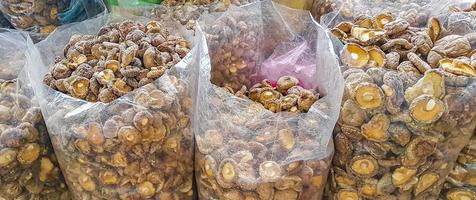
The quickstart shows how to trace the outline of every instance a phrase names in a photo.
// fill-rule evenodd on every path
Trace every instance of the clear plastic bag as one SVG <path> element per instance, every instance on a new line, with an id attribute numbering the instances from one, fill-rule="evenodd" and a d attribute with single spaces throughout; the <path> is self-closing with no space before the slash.
<path id="1" fill-rule="evenodd" d="M 321 18 L 326 15 L 330 13 L 339 13 L 341 9 L 342 9 L 344 4 L 344 0 L 314 0 L 311 10 L 311 12 L 315 18 L 317 22 L 321 22 Z"/>
<path id="2" fill-rule="evenodd" d="M 35 47 L 30 45 L 28 49 L 28 71 L 36 93 L 41 99 L 40 103 L 55 151 L 73 197 L 77 199 L 193 199 L 193 136 L 190 125 L 193 100 L 195 74 L 192 66 L 196 66 L 196 48 L 192 49 L 183 60 L 167 71 L 158 79 L 108 103 L 92 103 L 72 97 L 52 89 L 43 84 L 43 78 L 53 64 L 56 56 L 63 57 L 63 48 L 74 34 L 96 34 L 101 26 L 112 21 L 123 21 L 123 18 L 113 20 L 109 16 L 89 20 L 70 26 L 59 29 Z M 171 33 L 182 34 L 180 26 L 175 27 L 166 27 Z M 133 19 L 137 21 L 147 22 L 151 20 L 144 19 Z M 181 35 L 185 37 L 190 40 L 189 36 Z"/>
<path id="3" fill-rule="evenodd" d="M 50 33 L 54 31 L 57 26 L 68 23 L 80 21 L 96 16 L 97 14 L 106 12 L 106 7 L 102 0 L 37 0 L 33 1 L 21 0 L 7 0 L 0 2 L 0 9 L 15 28 L 21 30 L 28 31 L 35 40 L 38 41 L 44 38 Z"/>
<path id="4" fill-rule="evenodd" d="M 468 143 L 459 154 L 454 167 L 449 174 L 444 185 L 441 195 L 441 198 L 451 200 L 465 198 L 476 198 L 476 183 L 473 181 L 476 180 L 476 138 L 474 132 L 473 136 Z M 473 1 L 463 1 L 451 5 L 446 11 L 441 13 L 438 17 L 447 30 L 444 35 L 449 35 L 453 34 L 458 35 L 475 35 L 476 31 L 476 17 L 470 13 L 476 11 L 474 6 L 476 5 Z M 472 47 L 474 50 L 476 46 L 473 40 Z"/>
<path id="5" fill-rule="evenodd" d="M 0 40 L 2 45 L 0 45 L 0 60 L 3 60 L 0 64 L 0 79 L 7 80 L 12 80 L 17 78 L 19 73 L 23 68 L 25 64 L 25 56 L 23 53 L 26 49 L 26 40 L 20 32 L 16 32 L 12 30 L 6 29 L 0 29 Z"/>
<path id="6" fill-rule="evenodd" d="M 407 20 L 412 26 L 425 26 L 429 16 L 434 16 L 447 8 L 450 4 L 451 0 L 374 0 L 344 0 L 342 3 L 341 9 L 324 15 L 320 20 L 321 24 L 328 27 L 332 27 L 342 21 L 351 20 L 362 15 L 370 15 L 372 16 L 381 13 L 387 12 Z"/>
<path id="7" fill-rule="evenodd" d="M 37 103 L 37 96 L 35 96 L 25 74 L 20 72 L 26 64 L 25 59 L 26 43 L 27 37 L 24 33 L 8 30 L 0 30 L 0 59 L 3 61 L 0 64 L 0 199 L 38 199 L 69 200 L 69 195 L 65 183 L 48 136 L 48 132 L 44 123 L 40 109 Z"/>
<path id="8" fill-rule="evenodd" d="M 139 13 L 143 16 L 145 16 L 164 22 L 173 21 L 179 23 L 183 25 L 189 30 L 194 30 L 196 26 L 196 22 L 201 15 L 211 13 L 219 12 L 223 12 L 227 10 L 231 6 L 242 6 L 259 0 L 244 0 L 230 1 L 230 2 L 219 0 L 221 1 L 214 1 L 203 3 L 193 1 L 175 2 L 165 2 L 160 6 L 155 6 L 152 8 L 140 8 L 138 11 L 136 10 L 132 12 Z M 170 4 L 175 6 L 166 6 Z M 130 9 L 135 9 L 133 8 L 127 8 Z"/>
<path id="9" fill-rule="evenodd" d="M 274 85 L 280 77 L 288 75 L 297 78 L 299 81 L 301 86 L 306 89 L 317 90 L 316 76 L 317 72 L 314 66 L 316 62 L 316 56 L 309 46 L 306 41 L 300 42 L 294 41 L 292 42 L 283 44 L 278 46 L 271 56 L 263 62 L 259 72 L 258 79 L 261 80 L 267 79 Z"/>
<path id="10" fill-rule="evenodd" d="M 333 151 L 332 132 L 338 113 L 343 86 L 336 56 L 332 51 L 330 40 L 324 29 L 314 21 L 309 12 L 291 9 L 268 1 L 264 1 L 241 7 L 230 8 L 226 13 L 208 15 L 204 15 L 200 21 L 198 37 L 202 38 L 199 84 L 196 115 L 194 119 L 194 129 L 196 140 L 196 177 L 200 199 L 321 199 Z M 322 98 L 315 102 L 307 113 L 273 112 L 265 109 L 258 103 L 234 95 L 221 87 L 227 85 L 238 89 L 243 85 L 253 84 L 262 62 L 271 55 L 275 47 L 297 39 L 307 41 L 316 57 L 313 67 L 317 70 L 315 81 Z"/>
<path id="11" fill-rule="evenodd" d="M 442 193 L 440 198 L 451 200 L 457 200 L 463 198 L 476 198 L 476 184 L 473 182 L 476 178 L 476 139 L 473 132 L 473 136 L 469 142 L 469 144 L 465 146 L 459 155 L 456 164 L 450 173 L 444 185 Z"/>
<path id="12" fill-rule="evenodd" d="M 334 132 L 334 140 L 336 148 L 331 173 L 330 194 L 333 199 L 438 199 L 450 171 L 453 167 L 461 150 L 469 141 L 476 125 L 476 72 L 474 68 L 474 34 L 466 33 L 457 27 L 448 25 L 439 15 L 442 11 L 435 8 L 447 3 L 442 1 L 427 5 L 434 9 L 423 13 L 426 19 L 418 23 L 398 13 L 386 13 L 385 9 L 372 15 L 356 17 L 346 21 L 336 21 L 330 31 L 346 45 L 340 51 L 345 84 L 344 95 L 340 118 Z"/>
<path id="13" fill-rule="evenodd" d="M 476 11 L 472 6 L 476 5 L 474 2 L 467 0 L 461 0 L 456 3 L 451 3 L 448 8 L 443 10 L 439 13 L 436 16 L 442 24 L 442 26 L 446 27 L 442 34 L 445 35 L 464 35 L 476 32 L 476 18 L 474 14 Z M 472 44 L 474 48 L 475 46 L 474 41 Z"/>

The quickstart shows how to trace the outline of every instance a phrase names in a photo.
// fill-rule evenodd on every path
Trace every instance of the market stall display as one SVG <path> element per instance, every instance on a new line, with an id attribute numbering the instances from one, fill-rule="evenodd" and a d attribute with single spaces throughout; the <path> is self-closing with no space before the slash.
<path id="1" fill-rule="evenodd" d="M 55 155 L 49 139 L 48 134 L 37 100 L 28 82 L 22 81 L 27 79 L 25 73 L 20 73 L 20 71 L 26 63 L 24 53 L 26 50 L 26 36 L 20 33 L 9 30 L 5 30 L 5 32 L 0 33 L 0 58 L 2 62 L 0 66 L 0 186 L 0 199 L 36 199 L 69 200 L 69 195 Z"/>
<path id="2" fill-rule="evenodd" d="M 0 0 L 0 26 L 8 26 L 5 22 L 12 22 L 13 27 L 27 32 L 0 29 L 0 199 L 46 199 L 50 200 L 89 199 L 247 199 L 305 200 L 309 199 L 360 200 L 373 199 L 380 200 L 421 199 L 476 200 L 476 3 L 472 0 L 311 0 L 106 0 L 116 8 L 107 16 L 102 0 Z"/>
<path id="3" fill-rule="evenodd" d="M 182 34 L 155 21 L 145 20 L 144 22 L 129 20 L 108 23 L 104 26 L 103 18 L 86 21 L 56 32 L 37 45 L 39 52 L 35 48 L 29 47 L 29 71 L 36 86 L 35 90 L 43 100 L 41 103 L 52 142 L 72 195 L 76 199 L 147 199 L 151 198 L 164 199 L 193 199 L 193 137 L 190 126 L 192 106 L 193 76 L 190 72 L 194 63 L 194 53 L 188 36 Z"/>
<path id="4" fill-rule="evenodd" d="M 203 40 L 201 55 L 197 105 L 201 105 L 196 112 L 194 130 L 196 139 L 195 164 L 199 199 L 320 199 L 324 188 L 333 151 L 331 132 L 337 117 L 343 86 L 336 56 L 331 50 L 329 37 L 323 28 L 313 21 L 309 12 L 295 10 L 267 1 L 263 1 L 241 7 L 231 8 L 223 14 L 209 15 L 203 16 L 199 23 L 198 37 Z M 317 84 L 316 88 L 303 88 L 304 80 L 288 75 L 279 76 L 274 80 L 258 76 L 262 62 L 268 58 L 279 60 L 273 54 L 284 55 L 300 44 L 309 44 L 308 52 L 316 62 L 301 70 L 307 71 L 314 70 L 318 72 L 310 81 Z M 306 57 L 299 53 L 288 60 L 297 60 L 297 66 L 306 66 Z"/>
<path id="5" fill-rule="evenodd" d="M 463 147 L 468 143 L 476 124 L 476 72 L 472 61 L 474 57 L 474 33 L 465 33 L 452 23 L 461 23 L 461 19 L 447 23 L 431 15 L 424 15 L 421 21 L 412 21 L 416 18 L 400 17 L 387 12 L 372 15 L 354 15 L 352 21 L 343 21 L 335 24 L 331 32 L 345 44 L 340 54 L 343 65 L 343 73 L 345 80 L 344 98 L 339 121 L 334 134 L 336 150 L 333 162 L 331 182 L 331 195 L 335 199 L 434 199 L 438 198 L 444 182 Z"/>

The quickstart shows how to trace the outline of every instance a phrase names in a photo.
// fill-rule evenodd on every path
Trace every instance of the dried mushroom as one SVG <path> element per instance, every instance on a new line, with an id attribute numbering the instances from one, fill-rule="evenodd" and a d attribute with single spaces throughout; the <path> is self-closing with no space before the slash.
<path id="1" fill-rule="evenodd" d="M 387 116 L 382 114 L 377 114 L 367 123 L 361 126 L 362 132 L 362 134 L 367 140 L 379 142 L 383 142 L 387 140 L 388 139 L 388 135 L 387 131 L 389 127 L 389 120 Z"/>
<path id="2" fill-rule="evenodd" d="M 376 85 L 372 83 L 365 82 L 360 84 L 355 88 L 355 90 L 354 95 L 355 99 L 359 106 L 363 109 L 372 109 L 381 107 L 383 104 L 384 99 L 383 101 L 384 96 L 382 91 L 381 88 Z"/>
<path id="3" fill-rule="evenodd" d="M 476 199 L 476 191 L 473 189 L 476 185 L 476 174 L 473 167 L 476 162 L 476 148 L 475 144 L 476 140 L 474 133 L 469 142 L 462 150 L 459 154 L 457 159 L 456 164 L 452 169 L 443 187 L 443 191 L 441 195 L 445 198 L 450 200 L 457 199 Z"/>
<path id="4" fill-rule="evenodd" d="M 386 56 L 385 58 L 385 53 L 381 50 L 380 49 L 375 47 L 372 47 L 368 49 L 369 59 L 370 57 L 369 62 L 373 63 L 370 65 L 373 65 L 377 67 L 381 67 L 385 66 L 386 63 L 385 62 Z"/>
<path id="5" fill-rule="evenodd" d="M 121 32 L 121 26 L 136 23 L 131 21 L 127 21 L 120 24 L 112 24 L 103 28 L 101 34 L 94 36 L 77 36 L 71 39 L 65 48 L 65 52 L 78 52 L 76 53 L 65 53 L 66 58 L 56 60 L 56 62 L 51 72 L 45 75 L 45 85 L 51 82 L 66 81 L 66 85 L 61 87 L 55 86 L 57 90 L 77 98 L 83 99 L 92 102 L 99 101 L 108 103 L 134 90 L 155 80 L 164 74 L 166 68 L 170 68 L 180 61 L 189 51 L 189 46 L 188 41 L 181 37 L 171 35 L 165 30 L 161 28 L 160 33 L 152 33 L 145 29 L 143 24 L 139 24 L 133 25 L 125 34 L 129 37 L 111 40 L 105 37 L 116 32 Z M 145 45 L 144 42 L 151 41 L 156 34 L 160 34 L 166 37 L 162 44 L 168 44 L 176 46 L 173 51 L 166 51 L 159 46 L 156 47 L 151 44 Z M 165 60 L 158 64 L 155 53 L 171 56 L 177 55 L 178 59 Z M 79 67 L 94 60 L 95 65 L 88 67 Z M 141 47 L 146 48 L 142 58 L 137 52 L 142 50 Z M 90 51 L 85 50 L 85 44 L 90 45 Z M 161 26 L 158 22 L 153 21 L 148 24 L 157 24 L 156 26 Z M 132 40 L 128 40 L 133 35 L 138 38 Z M 90 74 L 85 77 L 74 74 Z M 49 79 L 53 76 L 53 80 Z M 145 73 L 145 76 L 140 73 Z M 153 28 L 154 26 L 147 26 Z M 179 53 L 178 50 L 183 51 Z M 157 66 L 160 64 L 164 66 Z"/>
<path id="6" fill-rule="evenodd" d="M 400 187 L 402 187 L 407 183 L 411 181 L 414 179 L 417 171 L 414 169 L 407 168 L 403 167 L 400 167 L 393 172 L 392 177 L 392 182 L 395 186 Z"/>
<path id="7" fill-rule="evenodd" d="M 446 71 L 447 71 L 456 75 L 469 76 L 476 76 L 476 69 L 470 65 L 466 63 L 462 62 L 458 60 L 452 59 L 441 59 L 439 62 L 440 67 Z"/>
<path id="8" fill-rule="evenodd" d="M 349 166 L 353 173 L 358 176 L 367 177 L 371 177 L 375 175 L 378 172 L 379 166 L 376 160 L 372 157 L 367 155 L 362 155 L 364 156 L 358 156 L 354 158 L 350 161 Z"/>
<path id="9" fill-rule="evenodd" d="M 266 161 L 262 163 L 261 162 L 259 169 L 259 173 L 261 178 L 265 180 L 273 180 L 279 178 L 281 175 L 281 170 L 279 164 L 275 163 L 277 162 L 270 161 Z"/>
<path id="10" fill-rule="evenodd" d="M 367 50 L 360 46 L 361 45 L 349 43 L 344 48 L 341 54 L 342 60 L 345 64 L 351 67 L 357 68 L 361 68 L 366 66 L 370 59 L 370 56 Z"/>
<path id="11" fill-rule="evenodd" d="M 57 160 L 49 139 L 47 130 L 41 114 L 36 104 L 28 97 L 29 93 L 28 88 L 14 80 L 0 80 L 0 127 L 2 127 L 0 132 L 0 198 L 7 199 L 23 199 L 28 197 L 42 199 L 69 199 L 69 194 L 58 164 Z M 11 87 L 19 89 L 11 89 Z"/>
<path id="12" fill-rule="evenodd" d="M 265 79 L 249 88 L 243 85 L 236 89 L 230 85 L 220 88 L 220 92 L 230 93 L 234 95 L 230 100 L 241 102 L 238 104 L 250 104 L 249 109 L 243 109 L 253 115 L 245 117 L 241 116 L 247 114 L 231 114 L 227 112 L 219 112 L 216 118 L 228 128 L 217 126 L 203 131 L 196 136 L 196 158 L 197 182 L 202 189 L 199 190 L 199 198 L 210 199 L 318 199 L 322 194 L 327 172 L 330 162 L 329 158 L 322 159 L 296 160 L 282 162 L 281 159 L 301 151 L 302 145 L 313 140 L 313 136 L 301 133 L 295 124 L 286 120 L 278 120 L 283 123 L 260 123 L 256 124 L 248 120 L 254 118 L 253 114 L 265 111 L 266 115 L 285 116 L 297 116 L 297 113 L 307 113 L 319 98 L 319 93 L 301 87 L 298 79 L 291 76 L 282 76 L 274 83 Z M 302 126 L 316 127 L 315 120 L 303 120 Z M 248 130 L 237 129 L 236 126 L 241 126 Z M 250 130 L 255 130 L 255 134 L 249 134 Z M 221 101 L 216 103 L 221 105 Z"/>
<path id="13" fill-rule="evenodd" d="M 439 179 L 439 175 L 434 173 L 429 173 L 427 174 L 423 174 L 420 178 L 415 187 L 415 191 L 414 192 L 416 196 L 433 186 Z"/>
<path id="14" fill-rule="evenodd" d="M 415 121 L 428 124 L 437 121 L 443 114 L 445 110 L 445 106 L 443 102 L 440 100 L 430 95 L 421 95 L 413 100 L 410 106 L 410 114 Z"/>
<path id="15" fill-rule="evenodd" d="M 428 34 L 430 37 L 432 41 L 432 42 L 436 42 L 440 36 L 441 33 L 443 28 L 440 21 L 436 18 L 432 18 L 429 20 L 428 27 Z"/>
<path id="16" fill-rule="evenodd" d="M 475 163 L 475 159 L 468 154 L 476 152 L 468 146 L 459 154 L 457 166 L 452 169 L 456 156 L 472 135 L 476 123 L 474 90 L 476 72 L 473 60 L 474 54 L 474 33 L 458 31 L 458 23 L 463 19 L 451 16 L 469 12 L 474 9 L 457 9 L 445 15 L 436 17 L 421 14 L 413 8 L 398 15 L 385 11 L 372 16 L 350 13 L 350 21 L 341 22 L 330 29 L 345 45 L 340 56 L 345 82 L 345 88 L 339 121 L 334 130 L 335 152 L 329 189 L 334 199 L 476 199 L 475 191 L 476 181 L 468 167 Z"/>
<path id="17" fill-rule="evenodd" d="M 319 93 L 303 88 L 299 85 L 299 81 L 297 78 L 289 76 L 284 76 L 279 78 L 275 87 L 270 84 L 268 80 L 264 80 L 260 83 L 255 84 L 248 90 L 246 86 L 242 86 L 239 90 L 236 91 L 232 88 L 228 87 L 224 87 L 224 89 L 232 93 L 236 96 L 258 102 L 265 108 L 273 112 L 284 112 L 303 113 L 308 112 L 311 107 L 319 98 Z"/>
<path id="18" fill-rule="evenodd" d="M 358 195 L 357 191 L 351 190 L 341 189 L 343 190 L 339 190 L 335 195 L 336 195 L 335 200 L 359 200 L 359 193 Z"/>
<path id="19" fill-rule="evenodd" d="M 458 200 L 467 199 L 469 200 L 476 199 L 476 193 L 473 191 L 462 189 L 453 189 L 446 194 L 446 198 L 449 200 Z"/>
<path id="20" fill-rule="evenodd" d="M 394 21 L 394 16 L 391 15 L 386 13 L 382 13 L 375 16 L 375 27 L 381 29 L 383 29 L 385 25 L 389 23 L 390 22 Z"/>
<path id="21" fill-rule="evenodd" d="M 405 100 L 409 103 L 410 103 L 416 98 L 422 95 L 430 95 L 434 97 L 439 99 L 443 97 L 445 94 L 445 80 L 444 82 L 445 77 L 439 72 L 434 70 L 429 70 L 431 71 L 426 72 L 424 76 L 414 85 L 405 90 Z"/>
<path id="22" fill-rule="evenodd" d="M 56 27 L 60 25 L 58 17 L 58 13 L 65 11 L 68 7 L 67 2 L 61 2 L 42 0 L 37 1 L 6 1 L 2 2 L 0 9 L 4 14 L 10 18 L 10 22 L 15 28 L 30 31 L 44 36 L 54 31 Z"/>
<path id="23" fill-rule="evenodd" d="M 67 88 L 61 95 L 75 97 L 74 101 L 92 105 L 96 109 L 87 109 L 78 113 L 76 106 L 67 101 L 48 104 L 55 112 L 48 116 L 53 123 L 48 124 L 48 129 L 55 133 L 50 135 L 57 148 L 58 160 L 62 165 L 65 177 L 74 199 L 193 199 L 193 144 L 191 122 L 192 99 L 190 93 L 188 80 L 179 76 L 169 75 L 168 71 L 184 58 L 189 51 L 190 45 L 184 38 L 170 34 L 160 23 L 153 21 L 146 24 L 132 21 L 124 21 L 103 26 L 96 35 L 74 35 L 64 49 L 64 57 L 57 59 L 55 66 L 65 65 L 71 73 L 61 73 L 61 78 L 65 80 Z M 34 160 L 41 160 L 44 165 L 42 173 L 46 178 L 55 174 L 48 165 L 48 161 L 36 156 L 32 150 L 19 148 L 17 155 L 26 164 Z M 219 133 L 211 131 L 207 135 L 212 147 L 221 146 Z M 153 62 L 149 62 L 143 52 L 150 48 L 154 48 Z M 216 174 L 219 162 L 209 161 L 210 173 Z M 153 39 L 159 36 L 164 37 L 160 44 L 154 44 Z M 56 82 L 57 72 L 53 71 L 44 78 L 52 77 Z M 25 151 L 31 152 L 26 156 L 22 156 Z M 56 158 L 49 161 L 56 162 Z"/>

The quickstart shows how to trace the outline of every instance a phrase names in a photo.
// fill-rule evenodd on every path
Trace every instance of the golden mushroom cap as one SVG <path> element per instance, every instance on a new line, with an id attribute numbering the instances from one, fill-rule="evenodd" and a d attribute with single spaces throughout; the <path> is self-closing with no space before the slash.
<path id="1" fill-rule="evenodd" d="M 370 57 L 369 53 L 364 48 L 357 44 L 353 43 L 349 43 L 344 46 L 343 52 L 342 50 L 341 55 L 342 62 L 350 67 L 358 68 L 362 68 L 366 66 L 369 61 Z"/>
<path id="2" fill-rule="evenodd" d="M 422 96 L 415 98 L 412 102 L 410 106 L 410 114 L 413 119 L 418 122 L 428 124 L 428 123 L 432 123 L 440 119 L 446 109 L 444 104 L 441 100 L 434 97 L 430 95 L 422 95 Z"/>

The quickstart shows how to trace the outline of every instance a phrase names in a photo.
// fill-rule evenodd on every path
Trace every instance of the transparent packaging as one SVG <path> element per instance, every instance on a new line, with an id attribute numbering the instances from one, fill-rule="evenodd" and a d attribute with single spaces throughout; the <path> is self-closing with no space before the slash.
<path id="1" fill-rule="evenodd" d="M 347 19 L 337 17 L 330 27 L 330 31 L 341 42 L 336 42 L 340 55 L 345 83 L 344 95 L 340 118 L 334 131 L 334 140 L 336 148 L 329 183 L 329 197 L 335 199 L 438 199 L 448 177 L 461 151 L 469 142 L 476 125 L 476 72 L 474 66 L 474 34 L 464 27 L 469 16 L 459 13 L 449 13 L 440 8 L 448 5 L 446 1 L 433 1 L 421 7 L 422 20 L 402 14 L 410 10 L 399 6 L 388 6 L 399 2 L 385 1 L 372 6 L 381 10 L 369 8 L 363 3 L 359 5 L 369 9 L 358 9 L 369 13 L 365 15 L 354 15 Z M 402 9 L 392 13 L 393 8 Z"/>
<path id="2" fill-rule="evenodd" d="M 333 152 L 332 131 L 338 116 L 338 111 L 342 95 L 343 83 L 336 56 L 332 51 L 329 36 L 323 28 L 315 22 L 308 11 L 294 10 L 269 1 L 264 1 L 240 7 L 233 7 L 224 13 L 205 15 L 199 20 L 198 36 L 201 40 L 199 85 L 198 89 L 197 108 L 194 119 L 194 131 L 196 139 L 195 164 L 199 199 L 320 199 L 324 188 Z M 221 87 L 225 86 L 237 90 L 244 85 L 249 86 L 257 82 L 257 74 L 263 61 L 271 55 L 276 47 L 282 44 L 295 41 L 307 41 L 316 61 L 312 66 L 317 72 L 313 82 L 318 84 L 317 90 L 323 96 L 314 103 L 307 113 L 278 112 L 274 113 L 266 109 L 258 103 L 236 96 Z"/>
<path id="3" fill-rule="evenodd" d="M 40 98 L 40 103 L 52 142 L 67 183 L 74 199 L 193 199 L 193 136 L 190 123 L 196 75 L 192 71 L 196 65 L 196 48 L 192 49 L 183 59 L 154 81 L 129 92 L 109 103 L 84 101 L 54 90 L 43 83 L 44 76 L 54 64 L 55 56 L 64 57 L 63 48 L 74 35 L 95 35 L 104 24 L 115 22 L 124 22 L 123 18 L 114 19 L 108 15 L 61 28 L 35 46 L 30 45 L 28 49 L 28 71 L 36 93 Z M 191 41 L 190 35 L 182 35 L 180 27 L 164 27 L 172 33 L 179 35 Z M 145 23 L 151 20 L 139 18 L 126 18 Z M 137 51 L 141 51 L 151 46 L 143 45 Z M 132 29 L 120 29 L 125 34 Z M 125 25 L 134 23 L 124 21 Z"/>
<path id="4" fill-rule="evenodd" d="M 375 15 L 380 13 L 389 12 L 406 20 L 413 26 L 424 26 L 429 18 L 429 16 L 434 16 L 447 8 L 450 4 L 451 0 L 379 0 L 343 0 L 342 2 L 338 1 L 340 4 L 340 9 L 336 9 L 332 12 L 323 15 L 320 21 L 324 26 L 332 27 L 342 21 L 351 20 L 361 15 Z"/>
<path id="5" fill-rule="evenodd" d="M 96 16 L 98 14 L 106 12 L 106 7 L 102 0 L 33 0 L 35 1 L 27 0 L 6 0 L 0 2 L 0 10 L 16 29 L 30 32 L 31 36 L 37 41 L 42 39 L 52 32 L 59 26 L 63 24 L 80 21 Z"/>
<path id="6" fill-rule="evenodd" d="M 458 156 L 456 164 L 449 174 L 444 185 L 441 195 L 441 198 L 451 200 L 456 200 L 464 198 L 476 198 L 476 184 L 474 180 L 476 179 L 476 139 L 473 132 L 473 136 L 470 140 L 468 144 L 463 149 Z"/>
<path id="7" fill-rule="evenodd" d="M 459 154 L 455 165 L 448 175 L 441 194 L 441 198 L 451 200 L 455 200 L 465 198 L 476 198 L 476 173 L 476 140 L 474 132 L 473 135 L 469 142 Z M 463 0 L 449 6 L 447 10 L 437 16 L 448 29 L 446 34 L 450 35 L 452 34 L 474 36 L 476 32 L 476 18 L 473 14 L 476 10 L 476 5 L 473 1 Z M 472 48 L 476 48 L 476 44 L 473 39 Z"/>
<path id="8" fill-rule="evenodd" d="M 314 0 L 312 6 L 310 10 L 314 17 L 315 17 L 316 21 L 321 22 L 321 18 L 326 15 L 330 13 L 339 13 L 343 7 L 344 3 L 344 0 Z"/>
<path id="9" fill-rule="evenodd" d="M 23 33 L 11 30 L 0 30 L 0 59 L 3 61 L 0 64 L 0 199 L 39 199 L 66 200 L 70 199 L 68 191 L 58 164 L 57 159 L 50 142 L 45 124 L 37 101 L 38 97 L 34 95 L 32 88 L 24 72 L 20 73 L 26 63 L 24 53 L 27 47 L 26 42 L 28 36 Z"/>

